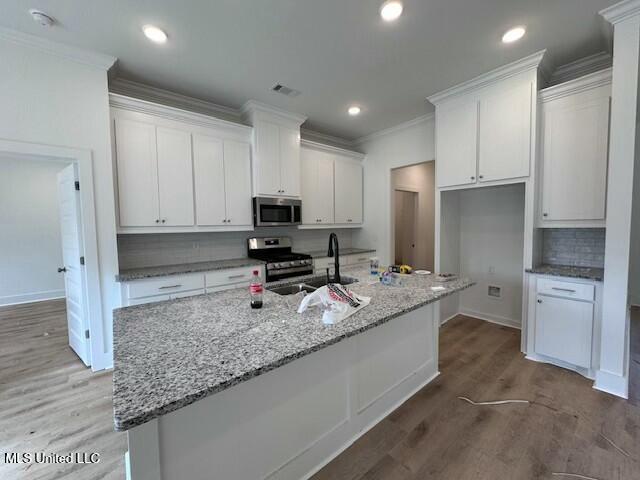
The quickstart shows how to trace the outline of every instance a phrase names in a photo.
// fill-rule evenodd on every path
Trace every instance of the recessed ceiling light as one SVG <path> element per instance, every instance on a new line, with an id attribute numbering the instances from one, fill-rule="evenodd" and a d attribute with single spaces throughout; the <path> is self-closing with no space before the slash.
<path id="1" fill-rule="evenodd" d="M 153 25 L 148 24 L 142 27 L 143 32 L 147 38 L 155 43 L 161 44 L 167 42 L 167 34 L 161 29 Z"/>
<path id="2" fill-rule="evenodd" d="M 399 18 L 403 10 L 403 6 L 401 1 L 397 0 L 386 0 L 382 5 L 380 9 L 380 14 L 383 20 L 389 22 L 393 21 Z"/>
<path id="3" fill-rule="evenodd" d="M 524 36 L 526 31 L 524 26 L 518 26 L 511 29 L 504 33 L 502 37 L 502 43 L 511 43 L 516 41 L 520 39 Z"/>
<path id="4" fill-rule="evenodd" d="M 351 116 L 356 116 L 360 114 L 361 112 L 361 108 L 358 106 L 353 105 L 355 106 L 350 106 L 348 109 L 348 114 Z"/>

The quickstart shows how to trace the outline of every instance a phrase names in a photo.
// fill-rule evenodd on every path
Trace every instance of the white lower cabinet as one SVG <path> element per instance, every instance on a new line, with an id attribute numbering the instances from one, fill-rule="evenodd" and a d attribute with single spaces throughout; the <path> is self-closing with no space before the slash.
<path id="1" fill-rule="evenodd" d="M 551 277 L 533 274 L 529 276 L 529 300 L 527 333 L 528 339 L 527 355 L 529 359 L 551 363 L 574 370 L 592 379 L 599 364 L 599 351 L 602 283 L 591 280 L 576 279 L 563 277 Z"/>
<path id="2" fill-rule="evenodd" d="M 594 307 L 593 303 L 564 298 L 560 298 L 543 295 L 538 295 L 536 310 L 536 330 L 535 343 L 536 353 L 555 358 L 568 363 L 590 369 L 593 326 Z"/>
<path id="3" fill-rule="evenodd" d="M 340 255 L 340 267 L 360 265 L 363 266 L 369 264 L 371 258 L 376 256 L 376 252 L 368 252 L 359 254 Z M 329 267 L 332 273 L 333 271 L 334 261 L 334 257 L 321 257 L 313 259 L 314 270 L 315 274 L 324 274 Z"/>
<path id="4" fill-rule="evenodd" d="M 264 278 L 263 267 L 258 265 L 182 275 L 176 275 L 128 281 L 121 283 L 123 306 L 129 306 L 159 302 L 198 295 L 247 286 L 254 270 L 259 270 L 261 277 Z"/>

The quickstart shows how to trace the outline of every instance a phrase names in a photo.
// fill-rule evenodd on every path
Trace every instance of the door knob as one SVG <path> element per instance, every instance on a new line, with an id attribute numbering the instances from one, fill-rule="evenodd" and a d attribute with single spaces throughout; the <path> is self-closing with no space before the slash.
<path id="1" fill-rule="evenodd" d="M 62 268 L 58 268 L 57 271 L 58 273 L 62 273 L 67 271 L 66 267 L 60 267 Z"/>

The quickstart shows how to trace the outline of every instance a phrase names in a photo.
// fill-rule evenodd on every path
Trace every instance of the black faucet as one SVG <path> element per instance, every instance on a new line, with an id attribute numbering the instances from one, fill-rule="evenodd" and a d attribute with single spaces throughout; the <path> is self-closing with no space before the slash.
<path id="1" fill-rule="evenodd" d="M 338 239 L 336 234 L 332 232 L 329 238 L 329 243 L 327 257 L 334 257 L 334 276 L 333 281 L 330 281 L 329 274 L 329 270 L 327 267 L 327 279 L 328 283 L 340 283 L 341 281 L 339 269 L 339 244 Z M 335 251 L 334 248 L 334 243 L 335 245 Z"/>

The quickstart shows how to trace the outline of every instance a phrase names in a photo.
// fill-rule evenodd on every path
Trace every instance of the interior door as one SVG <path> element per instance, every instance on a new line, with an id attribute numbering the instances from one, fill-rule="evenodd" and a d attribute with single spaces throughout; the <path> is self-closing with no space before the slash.
<path id="1" fill-rule="evenodd" d="M 253 220 L 251 198 L 251 174 L 250 145 L 246 143 L 230 140 L 224 140 L 224 169 L 226 201 L 226 209 L 227 225 L 253 225 Z"/>
<path id="2" fill-rule="evenodd" d="M 59 271 L 64 274 L 69 345 L 86 365 L 90 366 L 90 348 L 88 336 L 89 331 L 86 295 L 86 275 L 81 259 L 83 255 L 83 245 L 81 223 L 80 194 L 76 187 L 77 174 L 76 165 L 69 165 L 58 174 L 58 196 L 64 266 L 60 267 Z"/>
<path id="3" fill-rule="evenodd" d="M 193 135 L 194 174 L 196 213 L 197 225 L 204 226 L 221 226 L 226 225 L 225 190 L 225 179 L 223 145 L 223 141 L 217 138 L 203 135 Z"/>
<path id="4" fill-rule="evenodd" d="M 454 101 L 437 106 L 436 111 L 436 181 L 438 187 L 445 187 L 472 184 L 476 182 L 477 154 L 478 101 Z"/>
<path id="5" fill-rule="evenodd" d="M 395 190 L 395 264 L 406 264 L 415 266 L 416 225 L 417 221 L 417 201 L 418 193 L 400 190 Z"/>
<path id="6" fill-rule="evenodd" d="M 191 136 L 189 132 L 179 130 L 157 127 L 158 185 L 161 226 L 194 226 L 193 164 L 192 159 Z"/>
<path id="7" fill-rule="evenodd" d="M 279 127 L 280 163 L 281 193 L 283 196 L 300 197 L 300 176 L 301 172 L 300 159 L 300 144 L 299 131 L 281 126 Z"/>
<path id="8" fill-rule="evenodd" d="M 119 118 L 115 121 L 115 136 L 118 188 L 119 222 L 121 227 L 135 227 L 156 226 L 160 221 L 160 217 L 158 205 L 158 183 L 156 137 L 155 125 Z"/>

